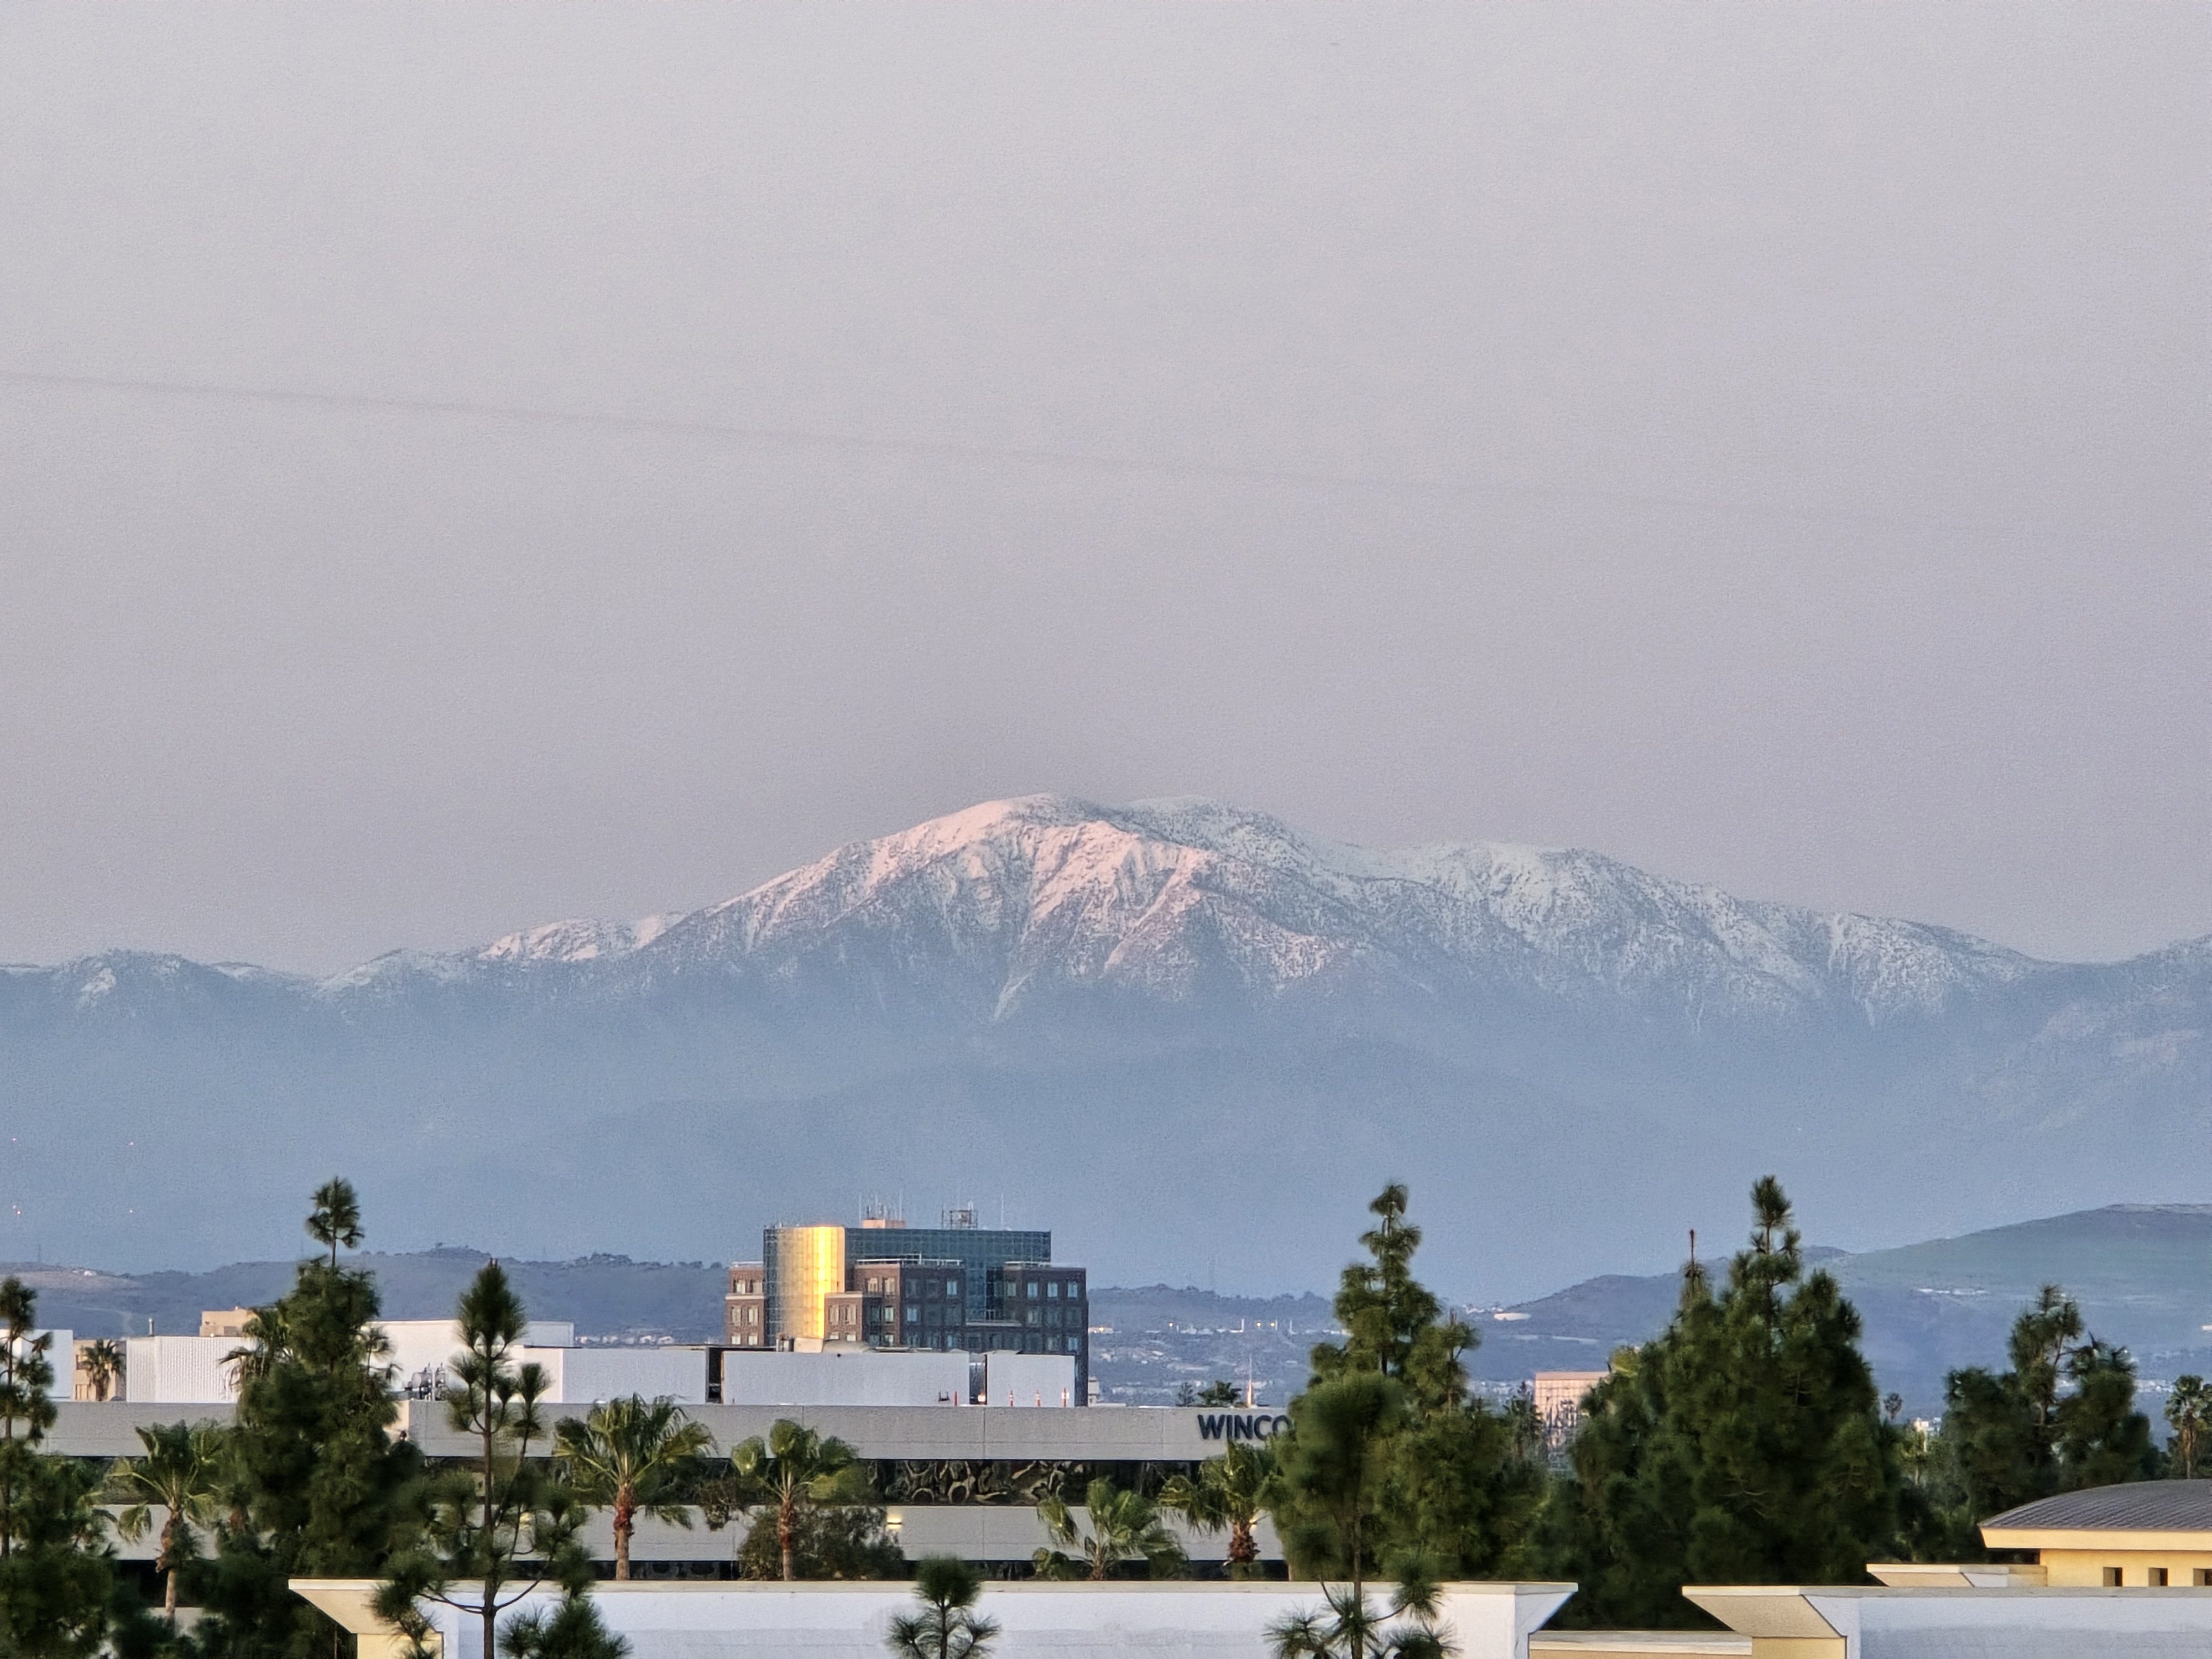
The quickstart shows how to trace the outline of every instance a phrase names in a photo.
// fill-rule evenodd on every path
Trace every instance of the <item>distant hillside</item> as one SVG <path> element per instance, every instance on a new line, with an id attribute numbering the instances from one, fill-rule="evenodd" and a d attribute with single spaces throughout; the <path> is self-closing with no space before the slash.
<path id="1" fill-rule="evenodd" d="M 718 1264 L 637 1262 L 621 1255 L 596 1255 L 565 1262 L 503 1261 L 527 1307 L 536 1317 L 573 1322 L 580 1336 L 625 1340 L 707 1341 L 720 1336 L 725 1270 Z M 264 1304 L 283 1293 L 294 1278 L 291 1261 L 232 1264 L 202 1273 L 157 1273 L 132 1276 L 44 1266 L 8 1267 L 39 1291 L 40 1322 L 83 1335 L 145 1334 L 151 1327 L 161 1334 L 196 1334 L 201 1310 Z M 462 1290 L 488 1258 L 487 1252 L 450 1247 L 414 1254 L 364 1254 L 349 1259 L 376 1273 L 386 1318 L 434 1318 L 450 1315 Z"/>
<path id="2" fill-rule="evenodd" d="M 2094 1334 L 2129 1347 L 2148 1382 L 2163 1383 L 2182 1371 L 2212 1370 L 2212 1206 L 2120 1205 L 1855 1255 L 1821 1253 L 1864 1318 L 1864 1348 L 1885 1389 L 1898 1390 L 1916 1413 L 1939 1410 L 1944 1372 L 1972 1364 L 2001 1367 L 2011 1322 L 2042 1283 L 2058 1283 L 2080 1302 Z M 1674 1306 L 1680 1279 L 1669 1275 L 1598 1277 L 1480 1322 L 1485 1343 L 1474 1366 L 1479 1376 L 1510 1378 L 1539 1369 L 1599 1367 L 1613 1346 L 1647 1339 L 1663 1328 Z"/>
<path id="3" fill-rule="evenodd" d="M 2080 1300 L 2094 1334 L 2130 1347 L 2147 1382 L 2160 1385 L 2184 1370 L 2212 1370 L 2212 1206 L 2122 1205 L 1856 1255 L 1813 1247 L 1807 1255 L 1838 1276 L 1865 1320 L 1864 1347 L 1884 1389 L 1899 1391 L 1916 1415 L 1939 1411 L 1944 1372 L 1967 1364 L 2002 1365 L 2010 1322 L 2041 1283 L 2058 1282 Z M 1316 1293 L 1254 1298 L 1161 1285 L 1092 1289 L 1094 1366 L 1112 1400 L 1164 1404 L 1181 1384 L 1250 1378 L 1261 1397 L 1278 1403 L 1303 1383 L 1306 1352 L 1334 1328 L 1328 1298 Z M 604 1254 L 567 1261 L 505 1261 L 534 1315 L 574 1322 L 580 1337 L 604 1340 L 710 1341 L 720 1336 L 724 1270 L 710 1262 L 655 1263 Z M 1601 1369 L 1614 1346 L 1648 1339 L 1664 1327 L 1679 1294 L 1677 1276 L 1602 1275 L 1506 1310 L 1469 1314 L 1482 1342 L 1469 1364 L 1475 1380 L 1504 1391 L 1543 1369 Z M 196 1332 L 200 1310 L 269 1301 L 290 1282 L 293 1263 L 260 1261 L 195 1273 L 126 1275 L 43 1265 L 12 1267 L 40 1291 L 41 1320 L 90 1334 Z M 446 1315 L 486 1254 L 453 1247 L 413 1254 L 368 1254 L 356 1259 L 378 1273 L 387 1317 L 421 1318 Z"/>

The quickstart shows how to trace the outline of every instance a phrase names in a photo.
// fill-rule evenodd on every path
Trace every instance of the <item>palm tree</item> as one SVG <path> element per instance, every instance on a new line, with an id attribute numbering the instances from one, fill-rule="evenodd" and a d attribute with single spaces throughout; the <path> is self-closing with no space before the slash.
<path id="1" fill-rule="evenodd" d="M 191 1525 L 210 1525 L 216 1517 L 223 1431 L 210 1425 L 190 1426 L 181 1423 L 140 1427 L 136 1431 L 146 1451 L 143 1457 L 118 1459 L 110 1470 L 111 1486 L 130 1503 L 118 1518 L 118 1529 L 127 1540 L 143 1537 L 151 1526 L 151 1508 L 157 1504 L 167 1511 L 161 1530 L 156 1570 L 165 1574 L 164 1613 L 173 1626 L 176 1614 L 178 1577 L 182 1564 L 194 1553 Z"/>
<path id="2" fill-rule="evenodd" d="M 2191 1373 L 2176 1377 L 2165 1408 L 2165 1417 L 2173 1431 L 2172 1452 L 2180 1467 L 2182 1479 L 2194 1478 L 2200 1443 L 2208 1428 L 2212 1428 L 2212 1392 L 2203 1377 Z"/>
<path id="3" fill-rule="evenodd" d="M 306 1224 L 309 1236 L 330 1249 L 330 1267 L 336 1268 L 339 1248 L 356 1249 L 364 1237 L 358 1198 L 351 1183 L 342 1177 L 335 1177 L 317 1188 L 312 1198 L 313 1209 Z"/>
<path id="4" fill-rule="evenodd" d="M 1158 1505 L 1138 1492 L 1119 1490 L 1110 1480 L 1102 1477 L 1091 1482 L 1084 1496 L 1091 1528 L 1085 1534 L 1064 1498 L 1055 1493 L 1039 1505 L 1038 1513 L 1058 1548 L 1037 1550 L 1033 1559 L 1040 1577 L 1072 1578 L 1085 1566 L 1091 1580 L 1105 1580 L 1116 1563 L 1141 1556 L 1155 1572 L 1164 1574 L 1182 1566 L 1185 1559 L 1182 1546 L 1161 1520 Z"/>
<path id="5" fill-rule="evenodd" d="M 733 1449 L 731 1459 L 742 1487 L 776 1509 L 777 1534 L 783 1580 L 796 1580 L 795 1531 L 801 1507 L 811 1504 L 846 1504 L 864 1502 L 868 1495 L 867 1476 L 849 1444 L 834 1437 L 826 1437 L 792 1419 L 777 1419 L 765 1440 L 755 1436 Z"/>
<path id="6" fill-rule="evenodd" d="M 584 1419 L 563 1419 L 557 1426 L 554 1456 L 566 1469 L 574 1493 L 587 1505 L 611 1509 L 617 1580 L 629 1580 L 631 1543 L 639 1511 L 687 1528 L 691 1525 L 687 1507 L 669 1500 L 668 1492 L 686 1461 L 709 1452 L 713 1437 L 667 1397 L 647 1401 L 634 1395 L 595 1406 Z"/>
<path id="7" fill-rule="evenodd" d="M 893 1618 L 885 1644 L 898 1659 L 981 1659 L 1000 1631 L 996 1620 L 970 1612 L 981 1589 L 982 1577 L 975 1568 L 956 1556 L 925 1557 L 916 1570 L 916 1595 L 927 1610 L 920 1614 Z"/>
<path id="8" fill-rule="evenodd" d="M 97 1401 L 104 1403 L 108 1400 L 110 1390 L 124 1373 L 125 1352 L 119 1343 L 109 1339 L 99 1339 L 88 1343 L 80 1356 L 81 1367 Z"/>
<path id="9" fill-rule="evenodd" d="M 1265 1447 L 1240 1442 L 1231 1445 L 1223 1455 L 1199 1464 L 1196 1479 L 1178 1475 L 1167 1481 L 1159 1498 L 1161 1507 L 1182 1514 L 1194 1528 L 1211 1534 L 1226 1529 L 1230 1534 L 1226 1559 L 1231 1578 L 1255 1577 L 1259 1559 L 1255 1523 L 1266 1507 L 1276 1468 L 1273 1456 Z"/>

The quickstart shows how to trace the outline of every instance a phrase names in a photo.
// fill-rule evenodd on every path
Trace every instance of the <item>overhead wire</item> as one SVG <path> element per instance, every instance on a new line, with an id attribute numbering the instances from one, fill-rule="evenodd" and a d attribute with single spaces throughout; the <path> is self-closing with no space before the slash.
<path id="1" fill-rule="evenodd" d="M 84 389 L 168 398 L 424 415 L 718 439 L 736 442 L 977 464 L 1006 464 L 1115 475 L 1146 475 L 1306 489 L 1554 499 L 1824 523 L 1992 536 L 2026 534 L 2021 526 L 1929 519 L 1650 491 L 1461 478 L 1382 477 L 1305 472 L 1292 470 L 847 433 L 605 411 L 574 410 L 473 400 L 171 380 L 0 368 L 0 384 Z"/>

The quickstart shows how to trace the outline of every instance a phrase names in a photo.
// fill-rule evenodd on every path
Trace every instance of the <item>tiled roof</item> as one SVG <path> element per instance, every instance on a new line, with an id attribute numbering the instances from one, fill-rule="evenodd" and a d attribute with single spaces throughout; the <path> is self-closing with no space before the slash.
<path id="1" fill-rule="evenodd" d="M 1984 1530 L 2033 1529 L 2192 1530 L 2212 1531 L 2212 1480 L 2179 1480 L 2130 1483 L 2086 1489 L 2039 1500 L 1984 1520 Z"/>

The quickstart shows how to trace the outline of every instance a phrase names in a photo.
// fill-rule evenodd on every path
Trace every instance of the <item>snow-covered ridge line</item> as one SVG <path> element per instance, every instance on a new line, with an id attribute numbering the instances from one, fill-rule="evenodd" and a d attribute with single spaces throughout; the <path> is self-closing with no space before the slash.
<path id="1" fill-rule="evenodd" d="M 1578 1001 L 1605 998 L 1689 1015 L 1791 1019 L 1826 1009 L 1878 1022 L 1942 1011 L 2034 977 L 2075 971 L 1941 927 L 1873 916 L 1817 912 L 1659 877 L 1588 850 L 1455 842 L 1381 852 L 1304 836 L 1270 816 L 1192 797 L 1105 806 L 1067 796 L 1040 795 L 981 804 L 884 836 L 853 842 L 718 905 L 632 921 L 562 921 L 515 932 L 473 951 L 396 951 L 319 982 L 229 965 L 209 970 L 179 958 L 112 952 L 58 969 L 6 969 L 6 975 L 57 974 L 87 1006 L 115 994 L 119 978 L 158 979 L 218 972 L 240 983 L 308 987 L 322 1000 L 432 993 L 440 986 L 571 981 L 580 989 L 689 974 L 769 979 L 808 969 L 867 981 L 951 988 L 999 1019 L 1052 991 L 1104 985 L 1169 1001 L 1223 994 L 1263 1002 L 1316 986 L 1503 987 Z M 2139 959 L 2185 975 L 2212 958 L 2201 941 Z"/>

